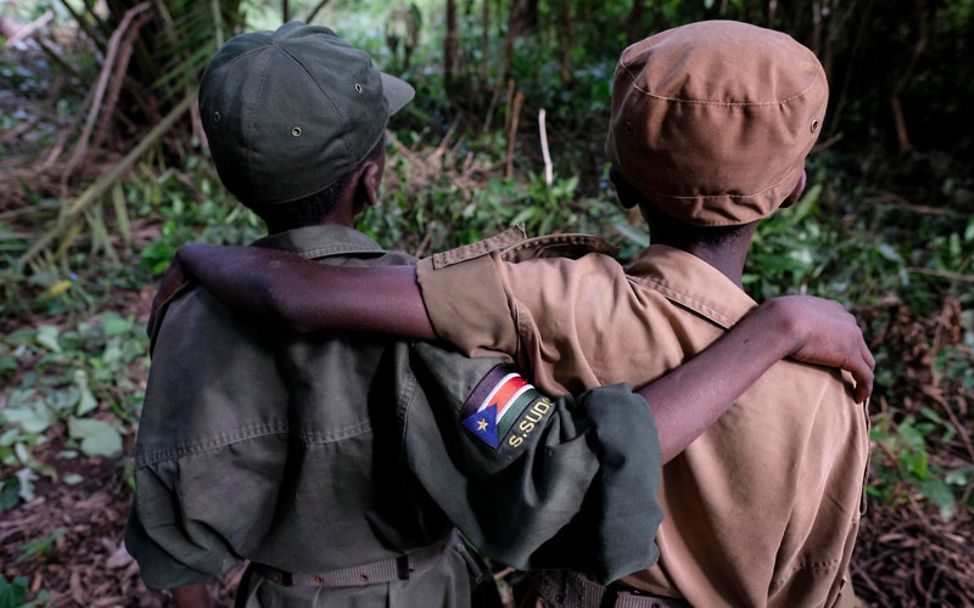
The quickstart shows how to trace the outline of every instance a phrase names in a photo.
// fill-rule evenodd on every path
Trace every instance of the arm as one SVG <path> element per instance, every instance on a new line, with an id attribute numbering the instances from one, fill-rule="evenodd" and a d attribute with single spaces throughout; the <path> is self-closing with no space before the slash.
<path id="1" fill-rule="evenodd" d="M 436 336 L 427 314 L 417 285 L 415 268 L 410 266 L 363 268 L 326 267 L 307 260 L 295 254 L 252 247 L 222 247 L 206 245 L 188 245 L 177 252 L 172 270 L 168 270 L 159 294 L 179 291 L 170 281 L 183 281 L 183 276 L 195 278 L 228 306 L 256 316 L 278 319 L 301 332 L 323 329 L 369 331 L 425 340 L 435 340 Z"/>
<path id="2" fill-rule="evenodd" d="M 835 302 L 812 297 L 792 296 L 767 301 L 701 354 L 640 391 L 657 417 L 664 463 L 676 455 L 722 415 L 739 396 L 776 361 L 789 356 L 804 362 L 846 369 L 856 378 L 856 399 L 863 402 L 872 390 L 874 362 L 854 318 Z M 281 318 L 286 324 L 306 330 L 326 328 L 375 331 L 428 340 L 436 337 L 415 279 L 414 267 L 351 269 L 321 266 L 289 253 L 258 249 L 191 245 L 179 250 L 176 261 L 225 303 L 257 315 Z"/>

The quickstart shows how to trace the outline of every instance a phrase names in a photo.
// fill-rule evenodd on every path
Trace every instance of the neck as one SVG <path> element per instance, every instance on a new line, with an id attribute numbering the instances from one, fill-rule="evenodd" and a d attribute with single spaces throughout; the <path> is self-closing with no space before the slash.
<path id="1" fill-rule="evenodd" d="M 317 225 L 336 225 L 354 228 L 354 222 L 356 214 L 349 209 L 340 207 L 336 209 L 330 214 L 321 220 Z M 265 220 L 265 226 L 269 234 L 274 234 L 300 228 L 309 224 L 295 224 L 297 225 L 271 223 Z"/>
<path id="2" fill-rule="evenodd" d="M 690 253 L 711 265 L 735 283 L 738 287 L 742 287 L 742 278 L 743 270 L 747 257 L 747 247 L 732 247 L 722 246 L 714 247 L 698 244 L 682 246 L 671 245 Z"/>
<path id="3" fill-rule="evenodd" d="M 727 277 L 739 287 L 742 287 L 742 275 L 752 237 L 757 225 L 757 221 L 742 227 L 739 232 L 721 239 L 715 243 L 709 243 L 684 229 L 680 230 L 674 229 L 672 224 L 648 218 L 650 222 L 651 242 L 658 244 L 662 244 L 686 251 L 711 265 Z"/>

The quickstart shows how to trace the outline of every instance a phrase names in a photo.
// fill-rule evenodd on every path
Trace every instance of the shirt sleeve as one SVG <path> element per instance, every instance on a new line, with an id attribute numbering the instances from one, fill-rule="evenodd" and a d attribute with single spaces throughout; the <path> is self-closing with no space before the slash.
<path id="1" fill-rule="evenodd" d="M 575 259 L 554 257 L 507 263 L 494 251 L 474 258 L 436 266 L 431 259 L 422 260 L 417 267 L 417 279 L 426 308 L 437 335 L 469 356 L 494 356 L 512 360 L 521 368 L 530 371 L 537 385 L 554 393 L 570 392 L 574 394 L 608 383 L 598 367 L 599 360 L 583 348 L 583 344 L 602 344 L 606 328 L 617 324 L 623 328 L 638 303 L 623 269 L 615 259 L 597 252 Z"/>
<path id="2" fill-rule="evenodd" d="M 655 563 L 659 553 L 653 541 L 663 513 L 657 500 L 661 462 L 655 424 L 647 403 L 626 385 L 613 385 L 584 393 L 578 397 L 547 398 L 498 359 L 469 359 L 424 344 L 415 346 L 413 366 L 421 386 L 404 413 L 404 458 L 427 492 L 467 538 L 489 557 L 520 569 L 569 569 L 607 582 Z"/>

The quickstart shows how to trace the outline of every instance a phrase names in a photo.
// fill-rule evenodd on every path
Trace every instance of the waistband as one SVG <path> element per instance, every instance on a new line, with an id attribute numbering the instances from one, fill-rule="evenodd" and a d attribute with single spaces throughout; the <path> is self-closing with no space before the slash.
<path id="1" fill-rule="evenodd" d="M 561 571 L 545 571 L 534 575 L 534 588 L 547 605 L 559 608 L 690 608 L 690 604 L 683 599 L 658 596 L 617 583 L 606 586 L 594 582 L 578 574 Z"/>
<path id="2" fill-rule="evenodd" d="M 249 568 L 261 576 L 275 583 L 286 586 L 352 587 L 406 580 L 424 573 L 445 556 L 449 548 L 458 542 L 455 530 L 449 536 L 434 544 L 408 552 L 404 554 L 365 564 L 318 573 L 290 573 L 265 564 L 251 563 Z"/>

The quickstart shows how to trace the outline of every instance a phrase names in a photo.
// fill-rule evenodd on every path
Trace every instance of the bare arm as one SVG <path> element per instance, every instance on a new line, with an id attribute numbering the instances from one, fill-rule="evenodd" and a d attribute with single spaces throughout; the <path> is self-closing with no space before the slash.
<path id="1" fill-rule="evenodd" d="M 664 463 L 674 457 L 722 415 L 738 397 L 774 363 L 788 356 L 809 363 L 847 369 L 856 378 L 856 400 L 864 401 L 872 391 L 874 361 L 854 318 L 833 301 L 809 297 L 794 296 L 770 300 L 748 315 L 729 332 L 695 358 L 638 391 L 650 405 L 657 422 Z M 252 248 L 232 248 L 194 245 L 181 248 L 176 260 L 222 301 L 253 314 L 282 319 L 286 324 L 303 330 L 336 329 L 373 331 L 427 340 L 436 338 L 415 279 L 415 269 L 409 266 L 348 269 L 322 266 L 288 253 Z"/>
<path id="2" fill-rule="evenodd" d="M 788 356 L 807 362 L 845 369 L 853 372 L 856 383 L 856 401 L 863 402 L 872 391 L 874 360 L 853 317 L 833 301 L 804 297 L 785 297 L 770 300 L 748 315 L 717 341 L 692 359 L 638 391 L 650 405 L 657 422 L 661 452 L 664 463 L 680 453 L 722 415 L 771 365 Z"/>
<path id="3" fill-rule="evenodd" d="M 301 331 L 328 329 L 369 331 L 431 341 L 437 338 L 426 312 L 416 281 L 416 272 L 413 266 L 396 266 L 361 268 L 326 267 L 307 260 L 295 254 L 251 247 L 221 247 L 206 245 L 188 245 L 178 250 L 174 265 L 164 278 L 161 292 L 172 291 L 165 284 L 167 280 L 182 280 L 183 275 L 196 278 L 214 295 L 229 306 L 260 317 L 280 319 L 285 324 Z"/>

